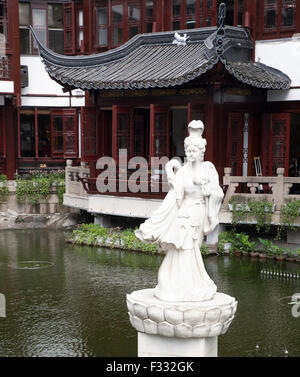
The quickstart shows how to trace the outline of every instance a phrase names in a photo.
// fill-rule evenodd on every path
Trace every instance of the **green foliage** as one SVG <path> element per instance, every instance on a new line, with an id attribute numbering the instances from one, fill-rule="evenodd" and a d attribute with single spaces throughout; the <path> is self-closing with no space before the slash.
<path id="1" fill-rule="evenodd" d="M 0 174 L 0 204 L 6 201 L 8 196 L 9 192 L 7 185 L 7 179 L 6 175 Z"/>
<path id="2" fill-rule="evenodd" d="M 217 249 L 220 254 L 222 254 L 224 251 L 224 247 L 226 243 L 232 243 L 234 239 L 234 232 L 230 231 L 223 231 L 225 232 L 221 232 L 218 238 L 218 244 Z"/>
<path id="3" fill-rule="evenodd" d="M 263 251 L 269 256 L 275 256 L 277 254 L 278 250 L 278 246 L 274 245 L 273 242 L 267 239 L 258 238 L 261 244 L 263 247 Z"/>
<path id="4" fill-rule="evenodd" d="M 17 175 L 16 178 L 16 198 L 19 203 L 24 202 L 27 198 L 31 204 L 34 205 L 38 204 L 42 200 L 46 200 L 48 199 L 53 185 L 55 185 L 57 189 L 57 193 L 59 200 L 59 204 L 62 204 L 63 200 L 63 195 L 65 191 L 65 184 L 64 171 L 53 172 L 37 171 L 33 171 L 28 174 L 22 175 L 23 176 Z"/>
<path id="5" fill-rule="evenodd" d="M 207 245 L 203 243 L 202 244 L 200 250 L 202 255 L 204 256 L 208 256 L 210 252 L 209 253 L 209 249 Z"/>
<path id="6" fill-rule="evenodd" d="M 249 209 L 247 205 L 247 203 L 243 202 L 245 203 L 240 202 L 239 198 L 237 197 L 232 197 L 229 202 L 232 206 L 232 224 L 235 228 L 237 224 L 247 220 L 247 217 L 249 213 Z"/>
<path id="7" fill-rule="evenodd" d="M 269 257 L 270 256 L 283 256 L 283 254 L 286 254 L 291 255 L 291 251 L 290 249 L 276 245 L 271 241 L 266 239 L 259 238 L 259 240 L 263 247 L 263 249 Z M 293 251 L 292 251 L 293 254 L 295 252 Z"/>
<path id="8" fill-rule="evenodd" d="M 109 229 L 100 227 L 98 224 L 83 224 L 74 229 L 69 239 L 69 240 L 79 244 L 84 244 L 92 246 L 96 245 L 114 248 L 117 247 L 128 250 L 139 250 L 153 254 L 157 253 L 157 245 L 153 244 L 146 244 L 139 240 L 135 235 L 133 229 L 128 229 L 121 231 L 118 229 Z"/>
<path id="9" fill-rule="evenodd" d="M 247 234 L 241 233 L 235 233 L 235 236 L 233 240 L 232 247 L 234 249 L 242 252 L 246 252 L 248 253 L 251 251 L 255 250 L 256 246 L 256 244 L 255 242 L 251 242 L 249 241 L 249 237 Z"/>
<path id="10" fill-rule="evenodd" d="M 260 232 L 263 228 L 267 233 L 270 229 L 270 227 L 272 212 L 273 203 L 270 202 L 266 200 L 262 200 L 264 201 L 249 201 L 248 205 L 249 205 L 250 212 L 251 216 L 255 218 L 256 222 L 256 228 L 257 232 Z"/>
<path id="11" fill-rule="evenodd" d="M 232 205 L 232 222 L 233 226 L 248 220 L 250 218 L 254 218 L 256 222 L 256 229 L 259 233 L 261 230 L 268 231 L 270 230 L 270 226 L 272 213 L 273 203 L 268 201 L 265 199 L 261 201 L 256 200 L 252 200 L 244 201 L 244 198 L 233 196 L 228 203 Z"/>
<path id="12" fill-rule="evenodd" d="M 300 200 L 292 200 L 282 205 L 281 212 L 281 220 L 284 225 L 285 226 L 289 227 L 289 229 L 293 230 L 297 230 L 297 229 L 294 225 L 295 219 L 300 216 L 299 209 L 300 211 Z"/>

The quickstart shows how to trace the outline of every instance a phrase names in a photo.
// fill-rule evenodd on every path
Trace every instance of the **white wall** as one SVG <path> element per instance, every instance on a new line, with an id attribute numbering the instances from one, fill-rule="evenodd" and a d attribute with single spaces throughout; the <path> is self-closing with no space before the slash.
<path id="1" fill-rule="evenodd" d="M 289 76 L 292 80 L 291 87 L 300 86 L 300 36 L 295 35 L 291 38 L 278 40 L 256 41 L 255 48 L 255 60 L 280 70 Z M 291 89 L 289 90 L 273 90 L 268 92 L 268 101 L 283 101 L 300 100 L 300 89 Z"/>
<path id="2" fill-rule="evenodd" d="M 22 106 L 41 107 L 70 107 L 69 94 L 62 91 L 62 87 L 50 78 L 39 56 L 21 56 L 21 65 L 28 65 L 28 70 L 29 86 L 22 89 L 21 96 Z M 84 92 L 77 89 L 71 92 L 74 96 L 82 95 L 82 97 L 71 97 L 71 106 L 84 106 L 85 104 Z"/>
<path id="3" fill-rule="evenodd" d="M 10 93 L 14 93 L 14 83 L 13 81 L 1 80 L 0 81 L 0 94 L 3 93 L 5 94 Z"/>

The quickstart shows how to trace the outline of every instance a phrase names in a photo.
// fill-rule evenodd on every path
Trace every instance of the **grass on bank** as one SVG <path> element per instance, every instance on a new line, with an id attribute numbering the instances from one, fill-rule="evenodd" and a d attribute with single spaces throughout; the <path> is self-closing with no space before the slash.
<path id="1" fill-rule="evenodd" d="M 140 251 L 152 254 L 160 253 L 160 251 L 157 244 L 145 244 L 136 237 L 134 233 L 134 229 L 127 229 L 123 230 L 120 228 L 104 228 L 96 224 L 81 224 L 75 228 L 67 239 L 67 241 L 76 244 L 94 246 L 100 246 L 105 247 L 118 248 L 135 251 Z M 204 243 L 201 248 L 201 253 L 205 256 L 209 254 L 209 249 Z"/>

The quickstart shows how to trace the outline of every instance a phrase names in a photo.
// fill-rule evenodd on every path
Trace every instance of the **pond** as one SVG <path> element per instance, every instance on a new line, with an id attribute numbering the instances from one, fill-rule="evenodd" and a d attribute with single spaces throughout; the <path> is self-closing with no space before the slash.
<path id="1" fill-rule="evenodd" d="M 65 243 L 63 232 L 39 230 L 29 231 L 1 231 L 0 236 L 0 293 L 4 294 L 6 299 L 6 318 L 0 318 L 0 356 L 110 356 L 114 357 L 121 356 L 135 357 L 137 350 L 137 334 L 129 322 L 126 305 L 126 294 L 136 290 L 155 287 L 157 280 L 157 272 L 163 257 L 107 249 L 78 246 Z M 207 271 L 218 287 L 218 291 L 234 296 L 239 301 L 236 316 L 226 334 L 219 337 L 219 356 L 300 356 L 300 318 L 293 317 L 291 309 L 291 297 L 296 293 L 300 293 L 300 279 L 278 275 L 264 274 L 261 270 L 294 274 L 300 272 L 299 264 L 294 263 L 253 260 L 247 257 L 211 256 L 204 259 Z"/>

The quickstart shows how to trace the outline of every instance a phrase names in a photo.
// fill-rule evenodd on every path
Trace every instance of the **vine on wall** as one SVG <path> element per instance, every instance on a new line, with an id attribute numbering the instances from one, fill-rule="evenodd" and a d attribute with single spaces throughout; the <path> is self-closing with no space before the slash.
<path id="1" fill-rule="evenodd" d="M 42 200 L 47 200 L 49 197 L 52 190 L 52 186 L 56 185 L 59 204 L 63 204 L 63 195 L 65 191 L 65 178 L 64 171 L 52 172 L 46 172 L 34 171 L 27 174 L 21 176 L 19 175 L 16 176 L 16 198 L 19 203 L 24 202 L 27 200 L 33 205 L 37 204 Z"/>
<path id="2" fill-rule="evenodd" d="M 231 198 L 229 202 L 232 206 L 232 225 L 235 226 L 240 223 L 251 219 L 255 219 L 256 223 L 256 229 L 259 233 L 261 230 L 268 231 L 270 230 L 271 219 L 273 207 L 273 203 L 268 201 L 265 199 L 261 201 L 255 200 L 250 200 L 246 201 L 240 197 L 236 196 Z"/>
<path id="3" fill-rule="evenodd" d="M 0 174 L 0 204 L 4 203 L 7 199 L 9 192 L 7 185 L 7 179 L 6 175 Z"/>

